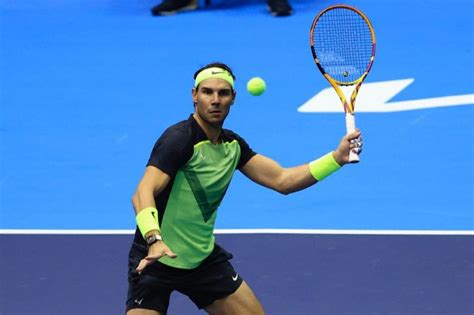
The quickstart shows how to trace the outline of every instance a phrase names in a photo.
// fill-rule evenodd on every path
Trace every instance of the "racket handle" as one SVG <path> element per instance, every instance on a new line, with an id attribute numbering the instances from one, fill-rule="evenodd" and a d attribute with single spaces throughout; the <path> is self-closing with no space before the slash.
<path id="1" fill-rule="evenodd" d="M 353 113 L 346 113 L 345 117 L 346 121 L 346 126 L 347 134 L 351 133 L 355 131 L 355 117 Z M 349 155 L 349 163 L 357 163 L 360 161 L 359 156 L 359 155 L 352 150 L 350 150 Z"/>

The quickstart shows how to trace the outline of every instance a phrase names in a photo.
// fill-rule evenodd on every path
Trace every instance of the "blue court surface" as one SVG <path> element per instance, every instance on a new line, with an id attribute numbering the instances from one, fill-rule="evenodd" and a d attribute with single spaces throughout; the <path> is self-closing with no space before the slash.
<path id="1" fill-rule="evenodd" d="M 345 131 L 344 118 L 339 106 L 324 93 L 329 86 L 314 65 L 309 46 L 309 28 L 316 13 L 335 2 L 324 0 L 291 0 L 295 14 L 287 18 L 274 18 L 267 12 L 264 0 L 214 0 L 210 7 L 168 17 L 152 18 L 148 9 L 157 3 L 150 0 L 0 0 L 0 315 L 124 314 L 127 256 L 135 226 L 131 198 L 154 143 L 166 127 L 187 117 L 193 110 L 191 98 L 194 71 L 213 60 L 228 63 L 236 74 L 237 99 L 225 126 L 243 136 L 256 152 L 271 157 L 286 167 L 306 163 L 335 148 Z M 473 174 L 474 34 L 473 2 L 469 0 L 442 1 L 364 0 L 340 2 L 359 7 L 372 21 L 377 35 L 377 57 L 356 105 L 357 126 L 363 131 L 364 149 L 359 165 L 350 165 L 313 187 L 286 197 L 254 184 L 237 171 L 219 211 L 217 241 L 234 254 L 233 264 L 261 300 L 268 314 L 392 314 L 461 315 L 474 314 L 474 191 Z M 185 297 L 175 294 L 168 314 L 201 314 Z M 260 98 L 249 95 L 245 89 L 246 82 L 255 75 L 265 79 L 268 89 Z"/>

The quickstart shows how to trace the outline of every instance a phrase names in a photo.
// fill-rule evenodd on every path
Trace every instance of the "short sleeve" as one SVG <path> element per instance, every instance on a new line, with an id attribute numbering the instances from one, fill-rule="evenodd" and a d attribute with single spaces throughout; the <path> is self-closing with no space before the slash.
<path id="1" fill-rule="evenodd" d="M 257 154 L 257 153 L 252 150 L 248 144 L 243 138 L 236 134 L 235 136 L 240 146 L 241 152 L 240 160 L 239 161 L 237 167 L 237 169 L 239 169 L 245 165 L 251 158 Z"/>
<path id="2" fill-rule="evenodd" d="M 175 128 L 171 127 L 164 132 L 156 142 L 154 146 L 147 164 L 147 166 L 155 166 L 167 174 L 171 177 L 174 177 L 181 166 L 185 164 L 191 157 L 193 152 L 193 147 L 189 135 L 183 130 L 179 128 Z"/>

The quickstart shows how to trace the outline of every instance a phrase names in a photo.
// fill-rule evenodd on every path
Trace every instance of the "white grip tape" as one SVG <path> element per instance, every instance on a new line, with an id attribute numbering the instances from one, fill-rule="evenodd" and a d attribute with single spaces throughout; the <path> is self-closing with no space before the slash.
<path id="1" fill-rule="evenodd" d="M 346 121 L 346 126 L 347 134 L 351 133 L 355 131 L 355 118 L 354 114 L 350 113 L 346 113 L 345 117 Z M 359 155 L 351 150 L 349 154 L 349 163 L 355 163 L 359 162 Z"/>

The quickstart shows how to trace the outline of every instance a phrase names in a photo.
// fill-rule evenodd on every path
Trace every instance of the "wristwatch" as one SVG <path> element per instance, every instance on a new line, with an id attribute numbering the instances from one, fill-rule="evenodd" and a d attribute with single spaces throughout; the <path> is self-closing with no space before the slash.
<path id="1" fill-rule="evenodd" d="M 150 246 L 158 241 L 162 241 L 162 237 L 160 235 L 156 234 L 153 234 L 151 235 L 146 238 L 146 242 L 148 246 Z"/>

